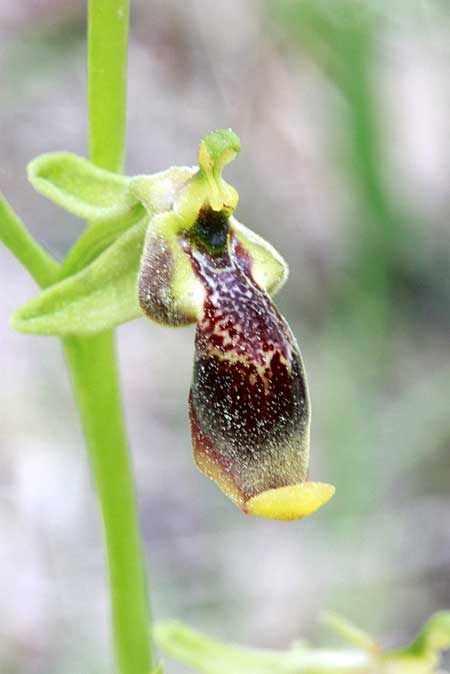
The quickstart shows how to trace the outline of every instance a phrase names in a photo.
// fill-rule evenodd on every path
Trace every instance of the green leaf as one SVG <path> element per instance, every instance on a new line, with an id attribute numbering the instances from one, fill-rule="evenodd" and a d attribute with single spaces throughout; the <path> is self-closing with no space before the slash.
<path id="1" fill-rule="evenodd" d="M 63 152 L 57 152 L 40 155 L 28 165 L 28 176 L 34 188 L 39 192 L 73 214 L 92 222 L 101 221 L 107 221 L 120 218 L 129 214 L 137 200 L 129 191 L 129 178 L 99 168 L 87 160 L 71 153 Z"/>
<path id="2" fill-rule="evenodd" d="M 137 279 L 148 220 L 147 217 L 124 233 L 89 265 L 76 274 L 52 286 L 21 307 L 12 317 L 12 327 L 21 332 L 47 335 L 89 335 L 105 330 L 143 315 L 138 303 L 137 286 Z"/>
<path id="3" fill-rule="evenodd" d="M 165 622 L 155 624 L 154 633 L 157 645 L 169 656 L 200 674 L 368 674 L 375 672 L 380 673 L 368 655 L 357 651 L 337 651 L 326 649 L 313 649 L 303 642 L 296 642 L 286 651 L 246 648 L 213 639 L 178 622 Z M 397 674 L 403 674 L 400 670 Z"/>

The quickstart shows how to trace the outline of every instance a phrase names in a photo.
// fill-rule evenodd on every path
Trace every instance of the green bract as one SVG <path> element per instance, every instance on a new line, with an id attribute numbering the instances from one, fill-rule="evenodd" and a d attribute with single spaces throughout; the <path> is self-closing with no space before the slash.
<path id="1" fill-rule="evenodd" d="M 97 167 L 89 161 L 70 153 L 62 152 L 55 152 L 41 155 L 28 164 L 28 178 L 36 190 L 68 211 L 79 217 L 93 222 L 111 220 L 126 216 L 137 202 L 129 189 L 129 178 L 115 174 Z"/>
<path id="2" fill-rule="evenodd" d="M 120 176 L 95 166 L 87 160 L 72 154 L 63 152 L 41 155 L 29 164 L 28 175 L 35 189 L 68 211 L 89 221 L 89 226 L 71 250 L 61 268 L 58 281 L 20 308 L 13 316 L 12 324 L 15 329 L 28 333 L 65 336 L 95 334 L 142 315 L 139 299 L 146 309 L 146 314 L 158 322 L 174 326 L 196 322 L 201 310 L 202 298 L 197 280 L 180 242 L 180 237 L 194 226 L 202 208 L 207 207 L 230 216 L 238 203 L 238 193 L 222 177 L 222 168 L 235 157 L 240 148 L 239 138 L 230 130 L 216 130 L 201 140 L 198 156 L 199 167 L 173 167 L 155 174 L 130 177 Z M 240 244 L 252 254 L 254 279 L 264 289 L 273 294 L 282 286 L 287 277 L 287 266 L 274 248 L 232 217 L 230 223 Z M 139 269 L 154 284 L 151 299 L 138 294 Z M 151 257 L 158 253 L 170 260 L 170 269 Z"/>

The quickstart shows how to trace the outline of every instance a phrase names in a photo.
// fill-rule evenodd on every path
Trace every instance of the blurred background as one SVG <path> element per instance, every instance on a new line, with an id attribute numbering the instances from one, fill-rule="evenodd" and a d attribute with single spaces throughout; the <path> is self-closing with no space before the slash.
<path id="1" fill-rule="evenodd" d="M 191 374 L 194 329 L 167 330 L 140 319 L 118 329 L 121 374 L 156 619 L 176 617 L 212 635 L 250 645 L 283 648 L 298 637 L 331 643 L 318 621 L 322 609 L 335 610 L 375 634 L 386 648 L 404 642 L 433 611 L 450 607 L 450 363 L 449 359 L 450 67 L 450 10 L 447 2 L 412 0 L 407 2 L 232 0 L 225 2 L 158 0 L 132 2 L 129 68 L 128 174 L 158 171 L 172 164 L 194 164 L 199 138 L 213 128 L 231 126 L 241 137 L 242 153 L 225 174 L 241 195 L 236 217 L 272 242 L 289 262 L 291 277 L 276 301 L 297 335 L 309 375 L 313 409 L 311 475 L 338 487 L 332 503 L 308 520 L 290 524 L 246 518 L 193 465 L 186 404 Z M 111 671 L 108 602 L 100 522 L 80 428 L 58 340 L 14 334 L 7 324 L 12 310 L 38 292 L 32 280 L 5 249 L 0 248 L 0 668 L 6 674 L 104 674 Z M 25 164 L 41 152 L 65 149 L 86 155 L 85 3 L 78 0 L 0 0 L 0 188 L 36 238 L 60 260 L 83 229 L 83 224 L 33 192 L 25 177 Z M 171 662 L 168 672 L 187 671 Z"/>

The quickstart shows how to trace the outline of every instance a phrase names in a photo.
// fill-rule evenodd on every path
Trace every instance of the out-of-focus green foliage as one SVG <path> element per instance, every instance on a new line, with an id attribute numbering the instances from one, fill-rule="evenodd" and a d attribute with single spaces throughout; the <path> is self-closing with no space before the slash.
<path id="1" fill-rule="evenodd" d="M 450 612 L 441 612 L 430 618 L 416 639 L 408 647 L 384 653 L 375 640 L 347 621 L 337 616 L 327 623 L 356 648 L 341 650 L 315 648 L 303 642 L 295 643 L 289 650 L 282 652 L 244 648 L 214 640 L 179 623 L 166 623 L 156 624 L 155 635 L 159 646 L 171 657 L 202 674 L 290 674 L 440 674 L 445 673 L 438 669 L 442 652 L 450 647 Z"/>

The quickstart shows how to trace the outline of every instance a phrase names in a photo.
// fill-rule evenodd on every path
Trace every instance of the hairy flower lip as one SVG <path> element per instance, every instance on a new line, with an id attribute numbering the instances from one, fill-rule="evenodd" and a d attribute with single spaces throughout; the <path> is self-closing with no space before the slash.
<path id="1" fill-rule="evenodd" d="M 270 298 L 287 279 L 287 265 L 269 244 L 236 221 L 232 215 L 239 198 L 238 193 L 222 179 L 222 169 L 239 151 L 239 140 L 231 130 L 216 130 L 201 141 L 198 158 L 198 169 L 173 169 L 156 177 L 138 177 L 131 182 L 134 193 L 147 208 L 151 217 L 144 248 L 139 279 L 139 301 L 144 314 L 158 323 L 173 326 L 197 323 L 194 368 L 189 400 L 192 441 L 196 464 L 244 513 L 281 520 L 304 518 L 326 503 L 335 491 L 331 485 L 309 482 L 310 404 L 306 375 L 298 345 L 288 325 Z M 151 212 L 156 201 L 159 212 Z M 165 194 L 169 184 L 170 195 Z"/>
<path id="2" fill-rule="evenodd" d="M 197 277 L 203 285 L 205 295 L 203 311 L 197 325 L 193 379 L 190 396 L 190 415 L 194 454 L 197 465 L 244 513 L 280 520 L 293 520 L 308 516 L 328 501 L 334 493 L 334 486 L 308 481 L 310 404 L 306 378 L 298 346 L 287 324 L 267 294 L 256 282 L 252 275 L 253 259 L 250 253 L 241 246 L 231 226 L 225 247 L 215 252 L 203 247 L 203 231 L 200 239 L 194 235 L 182 243 Z M 213 236 L 216 216 L 205 213 L 206 218 L 213 218 Z"/>
<path id="3" fill-rule="evenodd" d="M 217 452 L 209 438 L 204 435 L 199 425 L 190 395 L 190 411 L 192 434 L 195 460 L 198 468 L 218 485 L 223 492 L 237 505 L 244 514 L 281 521 L 292 521 L 302 519 L 310 515 L 323 506 L 334 496 L 335 487 L 327 483 L 307 481 L 264 491 L 250 498 L 244 496 L 237 487 L 233 479 L 229 465 L 223 465 Z"/>

